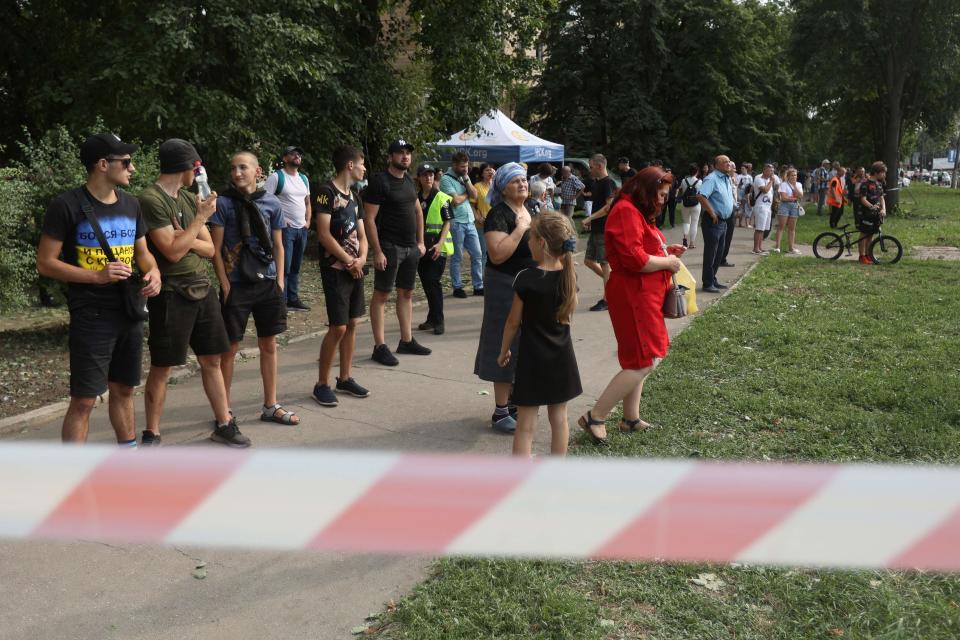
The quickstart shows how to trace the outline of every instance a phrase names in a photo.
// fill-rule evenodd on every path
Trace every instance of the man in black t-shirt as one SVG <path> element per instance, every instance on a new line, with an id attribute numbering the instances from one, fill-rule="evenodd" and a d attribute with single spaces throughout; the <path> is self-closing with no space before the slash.
<path id="1" fill-rule="evenodd" d="M 620 157 L 618 160 L 618 167 L 617 172 L 623 185 L 627 180 L 636 175 L 637 171 L 631 167 L 629 158 L 625 157 Z"/>
<path id="2" fill-rule="evenodd" d="M 37 269 L 41 275 L 67 282 L 70 314 L 69 340 L 70 360 L 70 404 L 62 426 L 63 442 L 85 442 L 88 434 L 89 418 L 97 397 L 109 389 L 109 413 L 118 443 L 122 446 L 136 447 L 133 401 L 133 389 L 140 383 L 143 330 L 143 321 L 127 314 L 124 303 L 125 292 L 119 283 L 132 277 L 134 262 L 142 273 L 143 295 L 151 298 L 160 292 L 161 278 L 156 261 L 147 248 L 144 219 L 137 199 L 116 188 L 127 185 L 135 168 L 130 157 L 139 147 L 124 143 L 113 134 L 104 133 L 91 136 L 81 145 L 80 158 L 89 173 L 85 186 L 61 194 L 52 200 L 46 212 L 37 253 Z M 83 209 L 89 203 L 114 260 L 110 261 Z"/>
<path id="3" fill-rule="evenodd" d="M 862 233 L 858 241 L 859 261 L 863 264 L 873 264 L 873 260 L 868 254 L 870 242 L 886 215 L 884 192 L 883 185 L 886 179 L 887 167 L 882 161 L 876 161 L 871 167 L 868 179 L 861 184 L 859 192 L 860 198 L 859 218 L 857 222 L 857 228 Z"/>
<path id="4" fill-rule="evenodd" d="M 354 147 L 343 146 L 334 151 L 333 162 L 337 175 L 319 189 L 314 208 L 318 236 L 320 243 L 321 274 L 329 326 L 321 345 L 319 360 L 319 377 L 312 394 L 315 401 L 324 406 L 337 406 L 338 400 L 329 382 L 334 355 L 339 351 L 340 361 L 340 375 L 336 380 L 336 391 L 360 398 L 368 397 L 369 391 L 358 384 L 350 375 L 356 340 L 356 325 L 365 312 L 363 279 L 367 252 L 367 243 L 360 200 L 351 185 L 363 179 L 366 170 L 363 153 Z"/>
<path id="5" fill-rule="evenodd" d="M 604 238 L 605 221 L 617 191 L 615 184 L 608 174 L 606 158 L 600 153 L 590 157 L 589 164 L 592 181 L 590 187 L 590 196 L 593 204 L 591 215 L 583 221 L 583 228 L 589 229 L 590 233 L 585 254 L 584 265 L 601 277 L 605 286 L 609 277 L 610 269 L 606 258 Z M 605 311 L 608 307 L 605 299 L 601 298 L 596 304 L 590 307 L 590 311 Z"/>
<path id="6" fill-rule="evenodd" d="M 364 195 L 364 219 L 369 231 L 367 235 L 374 258 L 375 273 L 373 294 L 370 306 L 370 316 L 375 345 L 372 359 L 387 366 L 396 366 L 399 362 L 385 343 L 384 320 L 385 305 L 393 289 L 397 288 L 396 309 L 401 335 L 397 353 L 428 356 L 432 351 L 416 342 L 412 334 L 412 298 L 419 260 L 425 253 L 423 226 L 424 215 L 419 202 L 415 182 L 407 173 L 412 161 L 413 146 L 401 139 L 392 142 L 388 149 L 389 157 L 388 170 L 373 176 L 370 180 Z"/>

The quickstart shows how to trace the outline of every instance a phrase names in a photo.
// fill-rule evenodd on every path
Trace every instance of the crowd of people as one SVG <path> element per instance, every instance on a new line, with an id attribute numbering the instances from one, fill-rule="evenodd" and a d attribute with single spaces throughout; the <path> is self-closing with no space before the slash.
<path id="1" fill-rule="evenodd" d="M 589 310 L 610 312 L 621 370 L 578 423 L 597 446 L 607 444 L 605 417 L 622 400 L 624 432 L 650 427 L 639 415 L 643 382 L 669 346 L 662 305 L 685 252 L 703 242 L 702 290 L 716 293 L 728 287 L 716 277 L 727 260 L 735 228 L 753 229 L 753 252 L 760 255 L 776 215 L 775 252 L 784 234 L 792 254 L 797 220 L 807 197 L 831 206 L 831 227 L 839 223 L 846 202 L 853 201 L 864 262 L 869 235 L 883 217 L 883 163 L 854 171 L 849 181 L 843 167 L 814 171 L 812 190 L 805 190 L 796 168 L 767 165 L 754 177 L 751 166 L 718 154 L 711 167 L 692 164 L 681 180 L 657 160 L 634 170 L 627 157 L 617 160 L 618 184 L 609 173 L 604 155 L 589 158 L 589 177 L 543 164 L 529 177 L 525 164 L 480 165 L 471 179 L 469 157 L 458 152 L 445 171 L 428 162 L 413 167 L 414 146 L 401 139 L 389 144 L 387 169 L 368 176 L 363 152 L 347 145 L 333 152 L 334 176 L 313 191 L 301 169 L 302 149 L 286 147 L 280 168 L 268 175 L 255 154 L 240 150 L 230 160 L 230 185 L 220 193 L 208 191 L 198 150 L 186 140 L 170 139 L 159 146 L 160 176 L 136 198 L 126 193 L 138 148 L 109 133 L 86 139 L 79 155 L 88 172 L 85 184 L 53 198 L 46 213 L 36 259 L 40 274 L 68 282 L 71 401 L 61 429 L 64 442 L 85 442 L 95 399 L 109 389 L 109 416 L 120 446 L 157 446 L 171 368 L 186 364 L 188 348 L 195 353 L 214 421 L 211 440 L 233 447 L 249 447 L 250 439 L 241 433 L 229 402 L 235 359 L 251 315 L 255 326 L 263 392 L 260 420 L 292 426 L 301 419 L 279 401 L 277 336 L 286 331 L 288 311 L 310 309 L 299 297 L 300 271 L 310 229 L 316 229 L 328 328 L 321 342 L 318 377 L 311 396 L 322 406 L 338 406 L 338 393 L 365 399 L 371 393 L 351 376 L 358 322 L 368 313 L 375 346 L 370 358 L 383 366 L 399 366 L 398 355 L 430 356 L 413 335 L 413 293 L 418 276 L 427 299 L 427 319 L 416 328 L 441 336 L 445 331 L 443 277 L 449 265 L 453 297 L 467 298 L 461 272 L 464 251 L 469 254 L 472 294 L 482 298 L 483 314 L 474 367 L 477 377 L 494 385 L 491 429 L 514 436 L 514 454 L 530 455 L 538 408 L 546 405 L 554 454 L 565 453 L 568 435 L 566 403 L 582 392 L 570 330 L 578 292 L 573 260 L 578 235 L 572 217 L 579 198 L 584 198 L 585 266 L 603 281 L 604 295 Z M 145 387 L 146 424 L 138 442 L 134 424 L 133 389 L 140 383 L 144 324 L 148 322 L 150 366 Z M 393 293 L 400 337 L 395 351 L 385 343 L 386 306 Z M 667 245 L 661 226 L 675 224 L 674 211 L 681 204 L 682 243 Z M 364 285 L 373 267 L 373 289 L 368 310 Z M 335 357 L 339 356 L 339 375 L 331 377 Z"/>

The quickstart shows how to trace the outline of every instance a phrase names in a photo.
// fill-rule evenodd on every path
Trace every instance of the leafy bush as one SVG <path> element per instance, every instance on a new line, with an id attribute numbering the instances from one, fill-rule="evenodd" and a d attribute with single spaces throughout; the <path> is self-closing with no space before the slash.
<path id="1" fill-rule="evenodd" d="M 25 305 L 28 300 L 28 292 L 36 277 L 36 273 L 33 267 L 35 248 L 27 242 L 23 230 L 28 222 L 32 225 L 32 218 L 30 212 L 30 189 L 17 168 L 0 169 L 0 311 L 4 312 Z"/>

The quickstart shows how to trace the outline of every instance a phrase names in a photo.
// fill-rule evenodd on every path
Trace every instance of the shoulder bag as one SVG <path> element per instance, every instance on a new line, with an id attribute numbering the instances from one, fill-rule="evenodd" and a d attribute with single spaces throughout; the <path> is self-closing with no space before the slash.
<path id="1" fill-rule="evenodd" d="M 672 282 L 666 293 L 662 309 L 664 317 L 673 319 L 685 317 L 688 313 L 687 288 L 677 283 L 676 275 L 674 273 L 671 278 Z M 665 243 L 662 246 L 665 256 L 669 256 Z"/>

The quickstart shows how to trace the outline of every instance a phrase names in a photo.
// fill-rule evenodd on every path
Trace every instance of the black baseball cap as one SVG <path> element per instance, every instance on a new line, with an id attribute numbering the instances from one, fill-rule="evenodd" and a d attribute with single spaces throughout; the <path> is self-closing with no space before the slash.
<path id="1" fill-rule="evenodd" d="M 80 147 L 80 159 L 85 168 L 89 168 L 101 159 L 111 156 L 120 156 L 134 153 L 140 148 L 137 144 L 125 143 L 116 135 L 111 133 L 100 133 L 88 137 Z"/>
<path id="2" fill-rule="evenodd" d="M 412 152 L 415 150 L 414 146 L 401 138 L 393 141 L 389 146 L 388 151 L 389 155 L 390 154 L 396 153 L 402 150 L 406 150 Z"/>
<path id="3" fill-rule="evenodd" d="M 435 166 L 428 163 L 423 163 L 418 166 L 417 171 L 417 177 L 426 173 L 432 173 L 436 170 Z"/>
<path id="4" fill-rule="evenodd" d="M 284 150 L 283 155 L 285 156 L 294 153 L 299 153 L 303 156 L 303 149 L 298 146 L 293 145 L 287 146 Z"/>
<path id="5" fill-rule="evenodd" d="M 627 157 L 621 157 L 619 158 L 618 159 L 618 164 L 629 164 L 630 162 L 629 158 Z"/>

